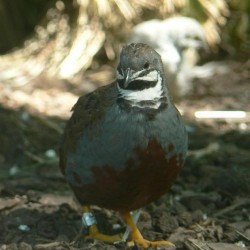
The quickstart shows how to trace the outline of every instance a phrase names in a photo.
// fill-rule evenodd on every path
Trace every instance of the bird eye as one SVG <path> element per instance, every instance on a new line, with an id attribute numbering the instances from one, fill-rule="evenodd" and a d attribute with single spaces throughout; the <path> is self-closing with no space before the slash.
<path id="1" fill-rule="evenodd" d="M 149 63 L 147 62 L 146 61 L 143 67 L 144 69 L 148 69 L 149 67 Z"/>

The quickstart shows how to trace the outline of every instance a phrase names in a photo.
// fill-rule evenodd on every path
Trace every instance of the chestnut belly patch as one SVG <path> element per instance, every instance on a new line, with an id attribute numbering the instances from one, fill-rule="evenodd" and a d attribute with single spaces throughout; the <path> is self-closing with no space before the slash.
<path id="1" fill-rule="evenodd" d="M 101 167 L 95 166 L 91 168 L 93 175 L 93 181 L 89 184 L 80 186 L 70 184 L 78 200 L 84 205 L 95 205 L 109 209 L 116 210 L 123 212 L 131 211 L 139 208 L 157 199 L 167 191 L 177 176 L 183 164 L 184 159 L 184 155 L 175 153 L 174 144 L 169 144 L 165 150 L 156 139 L 151 139 L 146 148 L 135 147 L 134 150 L 136 159 L 130 158 L 126 161 L 126 165 L 122 170 L 118 170 L 111 166 L 106 165 Z M 76 183 L 79 181 L 80 177 L 74 174 Z"/>

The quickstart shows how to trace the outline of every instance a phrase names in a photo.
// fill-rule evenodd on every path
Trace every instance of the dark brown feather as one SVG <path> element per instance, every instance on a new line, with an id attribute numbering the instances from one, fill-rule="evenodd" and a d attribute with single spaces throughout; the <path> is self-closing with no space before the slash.
<path id="1" fill-rule="evenodd" d="M 81 96 L 73 107 L 72 110 L 72 115 L 67 124 L 63 136 L 62 141 L 59 148 L 59 154 L 60 158 L 59 165 L 62 172 L 64 174 L 66 166 L 66 156 L 70 151 L 75 149 L 77 142 L 83 131 L 87 126 L 91 126 L 94 122 L 98 122 L 102 117 L 105 113 L 106 109 L 113 103 L 117 94 L 116 82 L 112 83 L 102 87 L 84 96 Z"/>

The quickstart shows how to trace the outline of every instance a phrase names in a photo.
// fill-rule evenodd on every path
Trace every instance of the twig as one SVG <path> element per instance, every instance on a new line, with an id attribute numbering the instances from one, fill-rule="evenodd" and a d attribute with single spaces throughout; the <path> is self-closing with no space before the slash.
<path id="1" fill-rule="evenodd" d="M 213 214 L 213 216 L 218 217 L 230 212 L 238 208 L 238 207 L 242 207 L 241 206 L 250 204 L 250 199 L 244 199 L 240 201 L 235 204 L 232 205 L 223 209 L 218 212 Z"/>
<path id="2" fill-rule="evenodd" d="M 245 235 L 244 234 L 237 230 L 235 231 L 244 238 L 249 242 L 250 242 L 250 238 Z"/>

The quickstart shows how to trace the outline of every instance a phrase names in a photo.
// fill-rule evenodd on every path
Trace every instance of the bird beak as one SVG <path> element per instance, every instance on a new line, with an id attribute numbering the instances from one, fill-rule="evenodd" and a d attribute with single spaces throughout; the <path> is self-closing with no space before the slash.
<path id="1" fill-rule="evenodd" d="M 125 73 L 124 88 L 127 88 L 130 81 L 131 81 L 132 73 L 131 69 L 129 68 L 128 68 Z"/>

